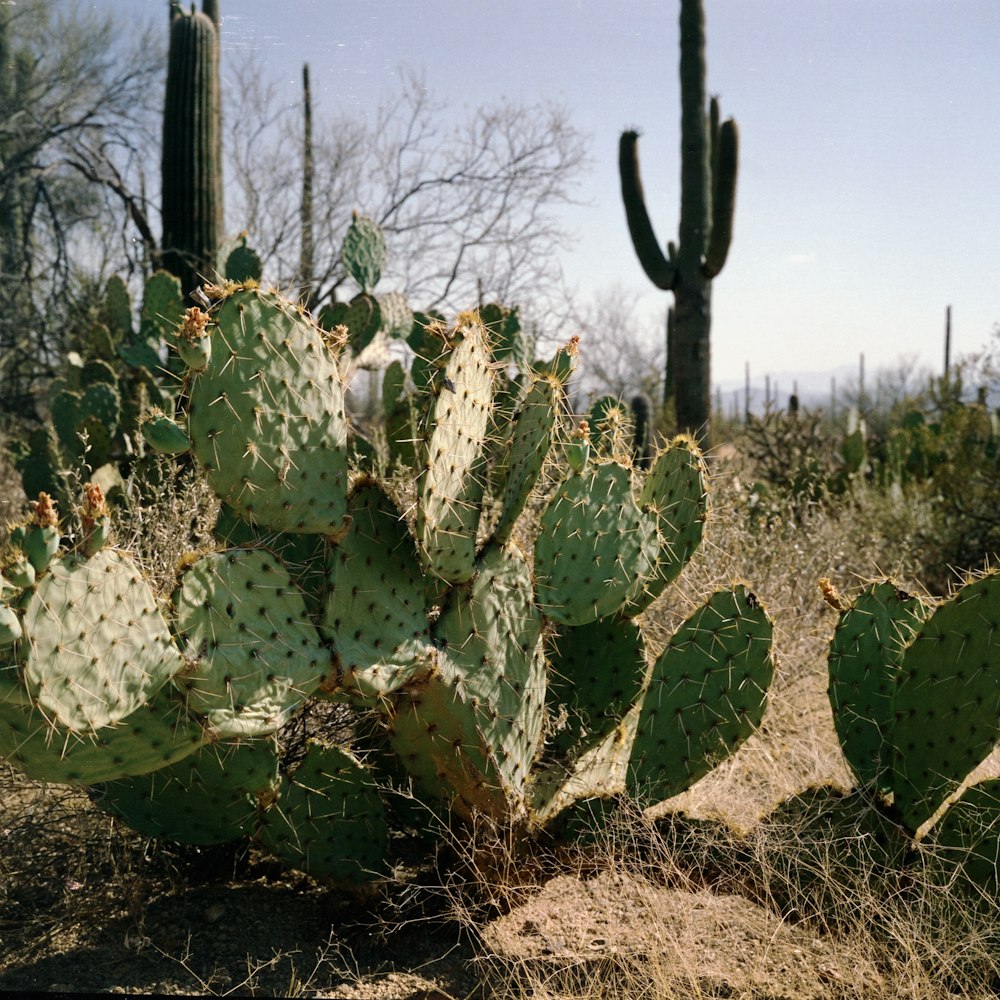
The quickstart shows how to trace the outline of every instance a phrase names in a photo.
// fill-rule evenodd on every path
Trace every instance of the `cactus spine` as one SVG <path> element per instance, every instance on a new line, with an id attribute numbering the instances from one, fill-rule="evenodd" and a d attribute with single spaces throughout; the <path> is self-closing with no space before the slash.
<path id="1" fill-rule="evenodd" d="M 678 244 L 669 243 L 666 254 L 660 249 L 645 205 L 639 171 L 637 148 L 638 132 L 626 130 L 619 142 L 619 165 L 623 199 L 631 237 L 642 268 L 657 287 L 674 292 L 674 323 L 668 355 L 676 404 L 676 417 L 679 428 L 708 442 L 711 405 L 710 363 L 711 281 L 723 268 L 731 240 L 738 156 L 738 133 L 732 118 L 720 124 L 718 102 L 713 98 L 706 115 L 704 14 L 702 0 L 681 0 L 680 24 L 681 130 L 681 206 Z"/>
<path id="2" fill-rule="evenodd" d="M 221 151 L 221 108 L 219 74 L 218 4 L 211 3 L 201 12 L 184 13 L 177 4 L 172 3 L 161 168 L 163 225 L 162 266 L 180 278 L 186 296 L 197 286 L 200 276 L 214 278 L 217 266 L 216 258 L 222 239 L 223 211 Z"/>

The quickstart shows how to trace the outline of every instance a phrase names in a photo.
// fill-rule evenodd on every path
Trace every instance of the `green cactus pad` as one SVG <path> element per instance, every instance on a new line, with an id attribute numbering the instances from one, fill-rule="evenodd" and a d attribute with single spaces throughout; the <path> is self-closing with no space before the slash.
<path id="1" fill-rule="evenodd" d="M 968 584 L 926 620 L 904 653 L 893 704 L 895 712 L 893 770 L 894 806 L 905 824 L 914 831 L 932 816 L 949 795 L 991 751 L 997 740 L 1000 702 L 1000 575 L 992 573 Z"/>
<path id="2" fill-rule="evenodd" d="M 15 611 L 5 604 L 0 604 L 0 649 L 5 649 L 11 646 L 23 636 L 23 630 L 20 619 Z"/>
<path id="3" fill-rule="evenodd" d="M 20 703 L 8 693 L 0 695 L 0 756 L 34 780 L 60 783 L 90 785 L 157 770 L 183 759 L 208 741 L 208 733 L 188 717 L 182 706 L 172 702 L 162 694 L 151 704 L 137 709 L 118 723 L 89 733 L 76 733 L 57 726 L 30 704 Z"/>
<path id="4" fill-rule="evenodd" d="M 387 252 L 381 229 L 372 219 L 356 214 L 345 236 L 341 251 L 341 260 L 351 277 L 364 292 L 370 291 L 379 281 L 387 259 Z"/>
<path id="5" fill-rule="evenodd" d="M 58 552 L 60 547 L 61 532 L 57 527 L 33 524 L 25 526 L 23 534 L 19 543 L 21 549 L 38 575 L 43 574 L 47 569 Z"/>
<path id="6" fill-rule="evenodd" d="M 318 620 L 322 613 L 327 587 L 327 566 L 329 543 L 325 536 L 268 531 L 246 521 L 224 503 L 220 507 L 212 535 L 223 546 L 229 548 L 264 548 L 278 557 L 301 594 L 310 620 Z"/>
<path id="7" fill-rule="evenodd" d="M 506 462 L 506 476 L 503 487 L 500 518 L 494 532 L 494 539 L 500 544 L 505 544 L 510 538 L 518 519 L 523 511 L 538 480 L 551 445 L 556 418 L 563 396 L 561 383 L 554 378 L 532 377 L 529 387 L 515 417 Z"/>
<path id="8" fill-rule="evenodd" d="M 183 320 L 185 309 L 180 280 L 166 271 L 160 270 L 155 272 L 146 280 L 140 320 L 140 340 L 155 345 L 165 342 L 172 343 L 174 332 Z"/>
<path id="9" fill-rule="evenodd" d="M 130 336 L 132 332 L 132 307 L 127 287 L 123 279 L 117 275 L 111 275 L 105 285 L 103 300 L 100 307 L 100 319 L 108 328 L 116 340 L 120 341 Z"/>
<path id="10" fill-rule="evenodd" d="M 630 409 L 618 398 L 611 396 L 603 396 L 592 405 L 587 419 L 591 437 L 591 443 L 598 457 L 622 460 L 627 456 L 631 456 L 632 443 L 634 436 L 633 420 Z"/>
<path id="11" fill-rule="evenodd" d="M 630 469 L 613 461 L 589 465 L 582 473 L 570 475 L 555 493 L 541 516 L 540 530 L 535 543 L 536 599 L 546 615 L 565 625 L 582 625 L 611 615 L 635 598 L 644 581 L 651 576 L 657 549 L 655 518 L 640 510 L 633 495 Z"/>
<path id="12" fill-rule="evenodd" d="M 424 608 L 424 582 L 416 550 L 402 514 L 374 481 L 362 481 L 353 491 L 349 501 L 350 528 L 331 555 L 329 577 L 330 587 L 320 628 L 331 641 L 339 685 L 365 704 L 387 696 L 417 675 L 430 670 L 434 661 Z"/>
<path id="13" fill-rule="evenodd" d="M 398 463 L 412 467 L 416 464 L 416 408 L 413 400 L 406 391 L 406 373 L 399 361 L 393 361 L 387 368 L 383 377 L 382 394 L 384 417 L 384 430 L 389 453 L 389 466 Z"/>
<path id="14" fill-rule="evenodd" d="M 383 804 L 369 772 L 352 754 L 340 748 L 313 743 L 291 777 L 283 779 L 276 803 L 264 813 L 260 833 L 262 845 L 290 867 L 338 883 L 357 884 L 375 880 L 387 874 L 386 858 L 388 843 L 388 832 Z"/>
<path id="15" fill-rule="evenodd" d="M 535 823 L 544 827 L 558 817 L 559 826 L 564 829 L 577 823 L 594 809 L 602 813 L 602 805 L 625 792 L 629 761 L 642 706 L 641 702 L 632 706 L 620 722 L 568 764 L 563 761 L 554 762 L 533 776 L 531 787 L 531 816 Z"/>
<path id="16" fill-rule="evenodd" d="M 56 723 L 76 733 L 91 732 L 121 721 L 152 699 L 162 686 L 182 669 L 183 663 L 146 580 L 129 557 L 112 549 L 103 549 L 88 560 L 69 555 L 52 563 L 47 574 L 40 578 L 24 613 L 24 628 L 30 642 L 24 669 L 25 684 L 42 713 Z"/>
<path id="17" fill-rule="evenodd" d="M 245 244 L 234 247 L 226 257 L 224 269 L 226 280 L 235 282 L 260 281 L 262 274 L 262 263 L 257 253 Z"/>
<path id="18" fill-rule="evenodd" d="M 254 832 L 259 806 L 258 798 L 271 798 L 279 783 L 277 750 L 273 739 L 234 744 L 217 744 L 203 747 L 175 764 L 149 773 L 93 786 L 90 790 L 90 797 L 102 811 L 120 819 L 133 829 L 147 836 L 198 845 L 220 844 L 238 839 Z"/>
<path id="19" fill-rule="evenodd" d="M 836 729 L 848 763 L 862 785 L 876 784 L 884 791 L 891 790 L 891 777 L 894 699 L 895 686 L 905 647 L 930 611 L 920 600 L 902 591 L 889 580 L 868 585 L 849 607 L 842 612 L 831 641 L 828 663 L 829 677 L 829 696 Z"/>
<path id="20" fill-rule="evenodd" d="M 1000 779 L 989 779 L 974 785 L 966 790 L 958 801 L 950 806 L 941 821 L 934 826 L 930 834 L 930 840 L 941 857 L 948 862 L 948 877 L 950 882 L 957 869 L 960 881 L 975 905 L 995 917 L 1000 896 Z"/>
<path id="21" fill-rule="evenodd" d="M 514 551 L 491 546 L 484 552 L 471 583 L 454 589 L 433 630 L 441 649 L 437 671 L 406 686 L 396 697 L 394 716 L 390 719 L 393 746 L 405 766 L 428 793 L 454 797 L 453 808 L 467 818 L 475 809 L 499 819 L 517 818 L 524 813 L 527 776 L 541 739 L 544 713 L 545 666 L 541 640 L 541 618 L 532 602 L 530 572 L 523 558 Z"/>
<path id="22" fill-rule="evenodd" d="M 251 738 L 275 732 L 316 688 L 329 666 L 329 658 L 322 648 L 315 628 L 308 619 L 303 599 L 281 562 L 265 549 L 233 548 L 207 554 L 185 570 L 175 600 L 176 627 L 188 665 L 175 682 L 184 693 L 188 709 L 203 716 L 220 738 Z"/>
<path id="23" fill-rule="evenodd" d="M 550 748 L 558 755 L 577 755 L 618 727 L 626 714 L 636 702 L 648 681 L 645 644 L 642 632 L 636 623 L 627 619 L 607 618 L 582 626 L 561 630 L 549 655 L 551 670 L 547 699 L 550 716 L 557 720 Z"/>
<path id="24" fill-rule="evenodd" d="M 98 383 L 103 383 L 116 388 L 118 384 L 118 377 L 112 365 L 102 360 L 93 360 L 84 364 L 80 372 L 80 387 L 86 387 Z"/>
<path id="25" fill-rule="evenodd" d="M 348 303 L 338 302 L 323 308 L 319 317 L 319 322 L 323 329 L 331 331 L 338 326 L 346 326 L 348 333 L 348 343 L 353 354 L 357 356 L 370 345 L 382 325 L 382 319 L 379 301 L 372 295 L 362 292 Z"/>
<path id="26" fill-rule="evenodd" d="M 681 436 L 676 438 L 657 457 L 646 477 L 638 501 L 640 508 L 655 516 L 658 545 L 658 552 L 651 577 L 644 581 L 638 597 L 630 603 L 625 613 L 633 617 L 645 610 L 680 574 L 700 544 L 708 507 L 707 472 L 701 452 L 693 439 Z"/>
<path id="27" fill-rule="evenodd" d="M 158 453 L 169 455 L 177 455 L 185 453 L 191 449 L 191 442 L 183 428 L 175 421 L 162 412 L 156 412 L 151 414 L 140 424 L 140 431 L 145 442 Z"/>
<path id="28" fill-rule="evenodd" d="M 158 370 L 162 367 L 161 359 L 153 346 L 143 341 L 133 341 L 125 344 L 119 345 L 117 353 L 129 368 L 134 369 L 137 375 L 142 369 L 146 370 L 143 382 L 151 378 L 150 372 Z"/>
<path id="29" fill-rule="evenodd" d="M 66 388 L 62 388 L 50 394 L 49 405 L 52 422 L 61 446 L 74 454 L 81 448 L 78 438 L 78 426 L 81 419 L 80 410 L 83 394 Z"/>
<path id="30" fill-rule="evenodd" d="M 642 802 L 660 801 L 680 793 L 734 752 L 761 723 L 773 672 L 771 653 L 772 624 L 755 596 L 742 585 L 731 591 L 718 591 L 678 629 L 656 663 L 640 714 L 628 778 L 629 790 Z"/>
<path id="31" fill-rule="evenodd" d="M 473 571 L 481 503 L 485 487 L 485 448 L 493 395 L 494 372 L 483 326 L 465 315 L 454 334 L 462 338 L 448 358 L 446 366 L 437 379 L 432 417 L 433 432 L 429 444 L 426 467 L 420 478 L 417 514 L 417 535 L 424 564 L 430 574 L 454 583 L 467 582 Z"/>
<path id="32" fill-rule="evenodd" d="M 216 316 L 209 367 L 192 375 L 188 429 L 196 457 L 205 469 L 210 484 L 220 498 L 246 518 L 276 531 L 334 534 L 342 529 L 346 508 L 347 476 L 347 435 L 342 378 L 319 330 L 299 311 L 275 295 L 247 287 L 228 294 Z"/>
<path id="33" fill-rule="evenodd" d="M 528 352 L 517 308 L 508 308 L 496 303 L 490 303 L 481 307 L 480 312 L 481 321 L 486 328 L 491 342 L 493 354 L 497 361 L 505 364 L 512 362 L 523 369 L 528 361 Z"/>
<path id="34" fill-rule="evenodd" d="M 26 451 L 14 461 L 21 475 L 24 494 L 29 497 L 37 497 L 40 492 L 45 492 L 54 498 L 62 505 L 66 500 L 68 493 L 68 486 L 52 432 L 46 427 L 36 429 L 29 434 Z"/>

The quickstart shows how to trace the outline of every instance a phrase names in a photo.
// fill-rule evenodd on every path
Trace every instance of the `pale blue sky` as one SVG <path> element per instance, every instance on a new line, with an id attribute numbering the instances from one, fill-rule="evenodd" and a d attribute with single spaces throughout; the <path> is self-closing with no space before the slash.
<path id="1" fill-rule="evenodd" d="M 709 89 L 741 126 L 741 157 L 734 244 L 714 291 L 713 374 L 717 380 L 741 379 L 746 360 L 756 375 L 827 370 L 865 354 L 870 370 L 911 353 L 936 370 L 941 364 L 945 306 L 953 305 L 955 351 L 973 351 L 986 343 L 1000 318 L 1000 4 L 996 0 L 706 0 Z M 629 243 L 618 191 L 615 150 L 621 128 L 638 125 L 646 195 L 661 242 L 675 238 L 678 212 L 679 124 L 677 2 L 667 0 L 222 0 L 224 60 L 238 58 L 243 47 L 265 51 L 273 77 L 287 81 L 289 104 L 298 103 L 301 63 L 310 62 L 317 118 L 337 107 L 373 114 L 380 99 L 396 93 L 396 72 L 403 63 L 423 71 L 430 91 L 459 110 L 504 96 L 565 102 L 576 125 L 591 136 L 593 166 L 577 192 L 586 205 L 566 211 L 565 221 L 578 240 L 563 262 L 568 278 L 587 293 L 618 283 L 633 291 L 644 313 L 660 315 L 670 298 L 646 282 Z M 164 0 L 95 0 L 154 11 L 159 16 Z"/>

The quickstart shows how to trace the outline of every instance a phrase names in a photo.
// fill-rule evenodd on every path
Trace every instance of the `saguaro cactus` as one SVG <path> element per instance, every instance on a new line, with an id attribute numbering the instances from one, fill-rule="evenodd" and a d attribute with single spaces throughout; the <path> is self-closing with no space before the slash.
<path id="1" fill-rule="evenodd" d="M 738 156 L 738 136 L 735 122 L 730 118 L 720 124 L 718 102 L 713 98 L 706 115 L 704 14 L 702 0 L 680 0 L 681 149 L 681 206 L 678 244 L 668 243 L 666 255 L 659 246 L 645 205 L 638 164 L 637 131 L 625 131 L 619 143 L 619 164 L 623 199 L 631 237 L 642 268 L 657 287 L 674 292 L 675 305 L 668 363 L 674 387 L 678 428 L 708 441 L 711 404 L 710 363 L 711 281 L 723 268 L 731 241 Z"/>
<path id="2" fill-rule="evenodd" d="M 221 241 L 223 220 L 219 75 L 218 4 L 206 3 L 203 12 L 184 13 L 178 4 L 172 4 L 161 167 L 163 231 L 161 266 L 180 278 L 185 295 L 191 293 L 201 276 L 214 277 L 217 266 L 216 258 Z"/>

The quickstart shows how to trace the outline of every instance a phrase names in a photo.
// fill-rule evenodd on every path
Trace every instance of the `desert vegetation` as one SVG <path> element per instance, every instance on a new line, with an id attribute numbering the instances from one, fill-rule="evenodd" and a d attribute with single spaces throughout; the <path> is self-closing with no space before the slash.
<path id="1" fill-rule="evenodd" d="M 509 151 L 478 192 L 440 182 L 452 169 L 428 154 L 434 114 L 411 88 L 372 137 L 358 128 L 332 152 L 314 147 L 307 72 L 296 241 L 244 191 L 249 230 L 229 239 L 222 230 L 219 5 L 171 12 L 163 138 L 163 239 L 154 236 L 129 120 L 157 69 L 140 46 L 129 62 L 31 59 L 41 36 L 9 7 L 0 8 L 0 46 L 22 70 L 4 85 L 0 243 L 5 274 L 0 374 L 6 411 L 0 484 L 0 899 L 0 988 L 235 995 L 517 997 L 935 997 L 995 995 L 1000 978 L 996 919 L 1000 856 L 998 630 L 996 369 L 990 350 L 835 416 L 797 408 L 707 423 L 708 295 L 730 249 L 735 194 L 736 130 L 706 99 L 702 3 L 681 0 L 682 110 L 699 170 L 683 169 L 680 247 L 658 251 L 642 199 L 633 131 L 623 136 L 620 163 L 629 226 L 646 273 L 676 298 L 659 379 L 637 353 L 631 374 L 600 356 L 615 346 L 562 336 L 549 347 L 513 299 L 529 277 L 544 288 L 558 231 L 540 223 L 582 156 L 574 131 L 558 113 L 473 116 L 467 153 Z M 357 184 L 370 213 L 315 202 L 317 164 L 340 162 L 344 179 L 367 148 L 396 166 L 387 200 Z M 79 78 L 77 128 L 62 127 L 51 81 L 72 71 Z M 116 223 L 142 237 L 96 262 L 82 251 Z M 234 142 L 251 179 L 261 150 Z"/>

